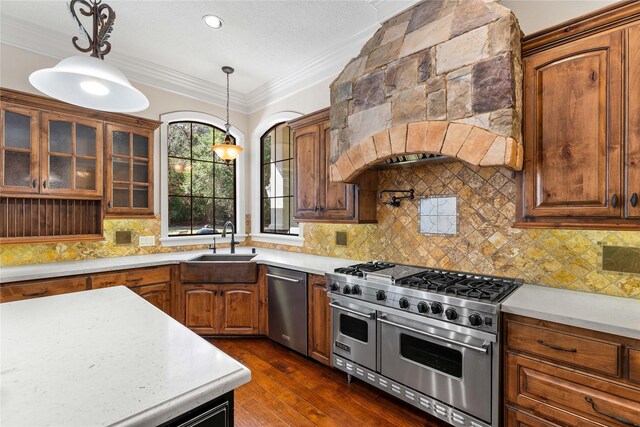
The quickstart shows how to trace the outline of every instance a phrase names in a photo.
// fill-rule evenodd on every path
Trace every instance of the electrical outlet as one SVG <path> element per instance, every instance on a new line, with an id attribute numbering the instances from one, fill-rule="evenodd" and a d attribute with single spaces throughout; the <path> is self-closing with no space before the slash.
<path id="1" fill-rule="evenodd" d="M 347 246 L 347 232 L 345 231 L 336 231 L 336 245 L 345 246 Z"/>
<path id="2" fill-rule="evenodd" d="M 154 246 L 155 244 L 155 236 L 140 236 L 139 239 L 139 246 Z"/>

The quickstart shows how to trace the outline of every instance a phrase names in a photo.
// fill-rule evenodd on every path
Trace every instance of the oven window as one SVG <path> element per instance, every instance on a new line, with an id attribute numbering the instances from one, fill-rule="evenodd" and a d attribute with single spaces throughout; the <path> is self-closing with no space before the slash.
<path id="1" fill-rule="evenodd" d="M 443 346 L 405 334 L 400 334 L 400 352 L 403 357 L 417 363 L 434 369 L 458 378 L 462 378 L 462 354 L 460 351 Z"/>
<path id="2" fill-rule="evenodd" d="M 357 340 L 367 343 L 368 341 L 368 324 L 367 322 L 344 314 L 340 314 L 340 331 L 342 334 Z"/>

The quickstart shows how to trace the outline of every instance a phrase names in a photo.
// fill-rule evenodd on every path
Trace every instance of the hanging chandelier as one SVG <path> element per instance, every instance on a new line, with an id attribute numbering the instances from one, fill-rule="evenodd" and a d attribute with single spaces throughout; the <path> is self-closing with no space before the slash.
<path id="1" fill-rule="evenodd" d="M 243 150 L 243 147 L 231 143 L 229 116 L 229 100 L 230 96 L 229 89 L 229 75 L 233 73 L 234 69 L 229 66 L 223 66 L 222 70 L 227 76 L 227 92 L 226 115 L 226 121 L 225 126 L 226 130 L 224 142 L 223 144 L 217 144 L 212 146 L 211 149 L 228 164 L 237 158 Z"/>
<path id="2" fill-rule="evenodd" d="M 149 105 L 149 101 L 140 91 L 133 87 L 121 71 L 104 61 L 104 56 L 111 52 L 111 45 L 109 41 L 116 15 L 112 8 L 100 0 L 71 0 L 69 7 L 74 22 L 78 25 L 81 35 L 89 45 L 85 49 L 78 44 L 79 37 L 74 35 L 72 42 L 75 48 L 83 53 L 91 52 L 90 56 L 74 56 L 64 59 L 52 68 L 43 69 L 33 72 L 29 78 L 30 83 L 40 92 L 62 101 L 84 107 L 98 110 L 116 112 L 135 112 L 145 110 Z M 78 17 L 76 7 L 83 16 L 92 17 L 93 28 L 90 36 Z"/>

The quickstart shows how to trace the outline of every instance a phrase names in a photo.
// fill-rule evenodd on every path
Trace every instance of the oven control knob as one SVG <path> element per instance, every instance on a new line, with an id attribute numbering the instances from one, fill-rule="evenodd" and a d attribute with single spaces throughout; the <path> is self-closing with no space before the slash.
<path id="1" fill-rule="evenodd" d="M 380 290 L 376 292 L 376 300 L 381 301 L 387 300 L 386 299 L 386 295 L 384 291 Z"/>
<path id="2" fill-rule="evenodd" d="M 439 303 L 431 303 L 431 310 L 433 314 L 438 315 L 442 313 L 443 312 L 443 308 L 441 304 Z"/>
<path id="3" fill-rule="evenodd" d="M 355 295 L 360 295 L 362 293 L 359 285 L 355 285 L 352 290 L 352 294 Z"/>
<path id="4" fill-rule="evenodd" d="M 331 291 L 335 292 L 339 290 L 339 285 L 335 282 L 330 285 L 330 291 Z"/>
<path id="5" fill-rule="evenodd" d="M 399 300 L 399 304 L 400 308 L 404 309 L 408 309 L 410 304 L 408 300 L 404 297 Z"/>
<path id="6" fill-rule="evenodd" d="M 468 319 L 471 325 L 476 327 L 482 325 L 482 318 L 477 314 L 471 314 Z"/>
<path id="7" fill-rule="evenodd" d="M 351 294 L 351 290 L 352 291 L 350 286 L 349 285 L 345 285 L 343 288 L 343 293 L 346 294 Z"/>
<path id="8" fill-rule="evenodd" d="M 428 313 L 429 309 L 429 305 L 426 302 L 422 301 L 423 302 L 419 302 L 417 306 L 418 312 L 423 313 L 423 314 Z"/>
<path id="9" fill-rule="evenodd" d="M 458 315 L 455 309 L 451 308 L 449 308 L 445 311 L 445 315 L 448 320 L 456 320 L 458 317 Z"/>

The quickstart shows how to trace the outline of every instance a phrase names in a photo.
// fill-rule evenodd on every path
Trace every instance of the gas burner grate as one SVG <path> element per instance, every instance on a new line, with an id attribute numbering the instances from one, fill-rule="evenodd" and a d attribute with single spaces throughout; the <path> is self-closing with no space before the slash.
<path id="1" fill-rule="evenodd" d="M 436 270 L 429 270 L 395 281 L 397 286 L 420 290 L 454 295 L 469 299 L 484 300 L 494 302 L 500 300 L 503 295 L 510 292 L 516 283 L 505 279 L 486 277 L 476 277 L 465 274 L 459 273 Z"/>
<path id="2" fill-rule="evenodd" d="M 337 268 L 333 272 L 337 273 L 354 276 L 363 277 L 365 273 L 373 272 L 385 269 L 394 267 L 395 264 L 384 262 L 378 261 L 370 262 L 352 265 L 347 267 Z"/>

